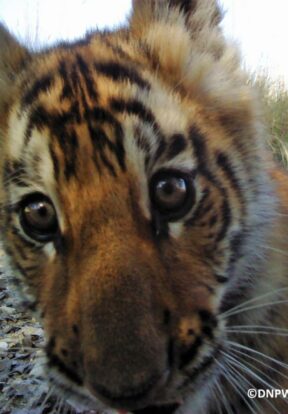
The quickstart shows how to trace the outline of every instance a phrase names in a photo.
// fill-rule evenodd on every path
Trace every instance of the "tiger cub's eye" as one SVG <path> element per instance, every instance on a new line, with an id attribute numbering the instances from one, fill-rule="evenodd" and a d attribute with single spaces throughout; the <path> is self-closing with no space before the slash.
<path id="1" fill-rule="evenodd" d="M 23 229 L 26 234 L 30 237 L 38 241 L 43 242 L 47 242 L 52 240 L 58 230 L 58 224 L 56 212 L 54 207 L 52 203 L 49 198 L 44 195 L 40 193 L 35 193 L 29 195 L 22 200 L 20 206 L 20 221 Z"/>
<path id="2" fill-rule="evenodd" d="M 178 171 L 170 170 L 162 170 L 155 174 L 151 181 L 150 188 L 150 196 L 153 208 L 155 210 L 167 220 L 174 221 L 179 219 L 185 215 L 191 208 L 195 200 L 195 192 L 192 178 L 189 174 Z"/>

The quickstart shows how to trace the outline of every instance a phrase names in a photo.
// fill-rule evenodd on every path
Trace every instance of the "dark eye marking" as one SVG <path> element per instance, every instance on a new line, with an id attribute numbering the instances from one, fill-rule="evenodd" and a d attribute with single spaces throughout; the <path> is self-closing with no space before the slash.
<path id="1" fill-rule="evenodd" d="M 193 125 L 190 129 L 190 141 L 194 150 L 194 153 L 197 160 L 199 174 L 205 177 L 210 183 L 214 187 L 218 190 L 222 198 L 221 212 L 222 224 L 216 237 L 216 242 L 219 242 L 225 237 L 231 223 L 232 216 L 231 211 L 230 205 L 228 201 L 229 199 L 227 191 L 223 186 L 216 176 L 210 171 L 209 167 L 210 161 L 205 137 L 197 126 Z"/>
<path id="2" fill-rule="evenodd" d="M 175 157 L 185 150 L 187 146 L 187 142 L 183 134 L 174 134 L 170 139 L 171 142 L 169 146 L 168 145 L 168 149 L 166 157 L 168 160 L 173 158 Z"/>
<path id="3" fill-rule="evenodd" d="M 237 176 L 235 168 L 232 164 L 227 154 L 226 154 L 222 151 L 217 151 L 215 154 L 217 164 L 221 169 L 223 172 L 225 176 L 229 181 L 237 196 L 241 205 L 242 216 L 243 215 L 244 216 L 246 212 L 246 208 L 245 207 L 246 201 L 244 197 L 242 189 L 241 184 Z"/>

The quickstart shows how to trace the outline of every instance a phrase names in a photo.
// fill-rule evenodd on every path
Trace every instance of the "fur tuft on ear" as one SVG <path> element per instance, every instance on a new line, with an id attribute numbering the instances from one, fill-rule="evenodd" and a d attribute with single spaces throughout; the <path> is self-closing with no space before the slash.
<path id="1" fill-rule="evenodd" d="M 241 67 L 237 49 L 225 39 L 219 25 L 222 15 L 217 0 L 134 0 L 132 16 L 130 21 L 132 34 L 144 45 L 145 53 L 157 72 L 157 76 L 161 76 L 170 87 L 177 89 L 184 95 L 196 100 L 219 117 L 227 127 L 236 129 L 240 124 L 249 123 L 255 106 L 253 95 L 247 84 L 247 76 Z"/>
<path id="2" fill-rule="evenodd" d="M 221 22 L 222 18 L 222 14 L 216 0 L 210 0 L 206 1 L 200 0 L 169 0 L 168 2 L 170 7 L 178 7 L 180 11 L 184 14 L 187 20 L 188 26 L 190 22 L 190 17 L 198 10 L 196 9 L 206 11 L 206 21 L 207 19 L 207 15 L 210 21 L 210 25 L 215 26 Z"/>
<path id="3" fill-rule="evenodd" d="M 185 18 L 186 25 L 192 32 L 199 29 L 200 25 L 218 26 L 222 19 L 222 14 L 217 2 L 217 0 L 133 0 L 132 26 L 135 22 L 134 26 L 141 22 L 142 25 L 148 24 L 158 20 L 167 19 L 167 14 L 171 13 L 175 15 L 180 15 Z"/>
<path id="4" fill-rule="evenodd" d="M 2 112 L 3 108 L 5 104 L 9 103 L 12 91 L 13 86 L 15 79 L 30 58 L 29 52 L 23 47 L 17 41 L 1 23 L 0 25 L 0 111 Z"/>

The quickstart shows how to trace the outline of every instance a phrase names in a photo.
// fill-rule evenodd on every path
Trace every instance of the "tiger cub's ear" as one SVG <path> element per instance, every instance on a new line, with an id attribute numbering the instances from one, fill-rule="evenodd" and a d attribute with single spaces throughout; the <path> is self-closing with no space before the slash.
<path id="1" fill-rule="evenodd" d="M 221 21 L 222 17 L 222 14 L 216 0 L 167 0 L 163 2 L 167 4 L 170 7 L 178 7 L 181 12 L 183 12 L 189 23 L 189 18 L 195 13 L 199 11 L 206 12 L 206 16 L 208 15 L 210 20 L 210 24 L 214 25 L 218 25 Z"/>
<path id="2" fill-rule="evenodd" d="M 139 26 L 139 24 L 146 25 L 154 21 L 164 20 L 175 21 L 184 16 L 186 27 L 189 28 L 192 32 L 196 32 L 202 29 L 202 26 L 218 26 L 222 19 L 222 14 L 217 2 L 217 0 L 133 0 L 132 26 Z"/>
<path id="3" fill-rule="evenodd" d="M 5 105 L 9 103 L 11 96 L 13 92 L 13 87 L 15 80 L 17 76 L 21 71 L 25 64 L 30 58 L 29 52 L 23 47 L 17 41 L 1 23 L 0 26 L 0 111 L 2 111 Z"/>

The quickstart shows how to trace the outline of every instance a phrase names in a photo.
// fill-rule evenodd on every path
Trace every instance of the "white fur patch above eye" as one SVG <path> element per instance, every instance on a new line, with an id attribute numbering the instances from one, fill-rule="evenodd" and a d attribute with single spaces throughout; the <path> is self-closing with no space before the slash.
<path id="1" fill-rule="evenodd" d="M 43 250 L 50 261 L 53 261 L 56 255 L 56 251 L 54 246 L 52 242 L 48 242 L 44 247 Z"/>
<path id="2" fill-rule="evenodd" d="M 27 128 L 29 119 L 28 114 L 25 112 L 21 114 L 21 117 L 19 117 L 19 113 L 20 109 L 19 104 L 12 109 L 10 117 L 8 127 L 9 125 L 8 132 L 8 152 L 12 159 L 20 159 L 23 151 L 24 144 L 24 140 L 25 132 Z"/>
<path id="3" fill-rule="evenodd" d="M 37 177 L 44 187 L 49 194 L 53 193 L 55 186 L 54 173 L 53 164 L 49 150 L 49 142 L 48 138 L 44 132 L 39 132 L 38 130 L 34 130 L 30 139 L 27 151 L 24 155 L 27 167 L 28 173 L 30 173 L 29 166 L 34 166 L 33 161 L 33 157 L 35 156 L 39 157 L 39 161 L 37 164 Z M 32 167 L 31 168 L 31 175 L 33 172 Z"/>
<path id="4" fill-rule="evenodd" d="M 169 233 L 172 237 L 176 239 L 180 237 L 183 231 L 183 228 L 184 226 L 182 222 L 178 222 L 180 223 L 169 223 Z"/>

